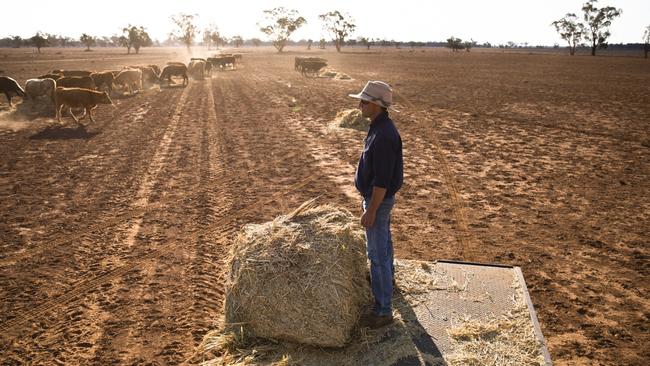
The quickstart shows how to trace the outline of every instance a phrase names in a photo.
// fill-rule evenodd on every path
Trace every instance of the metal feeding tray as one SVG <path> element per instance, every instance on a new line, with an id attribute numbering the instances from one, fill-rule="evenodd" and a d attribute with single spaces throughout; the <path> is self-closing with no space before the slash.
<path id="1" fill-rule="evenodd" d="M 481 353 L 489 358 L 494 356 L 495 364 L 517 364 L 517 353 L 521 352 L 527 362 L 535 358 L 533 364 L 552 365 L 520 267 L 449 261 L 426 262 L 398 260 L 396 264 L 395 315 L 401 322 L 412 343 L 412 354 L 390 360 L 385 364 L 396 365 L 446 365 L 451 360 L 455 360 L 454 364 L 463 364 L 472 360 L 476 361 L 475 352 Z M 384 336 L 382 341 L 390 343 L 391 339 L 399 338 L 399 326 L 392 333 Z M 501 331 L 510 333 L 507 337 L 498 335 Z M 396 347 L 407 351 L 409 347 Z"/>

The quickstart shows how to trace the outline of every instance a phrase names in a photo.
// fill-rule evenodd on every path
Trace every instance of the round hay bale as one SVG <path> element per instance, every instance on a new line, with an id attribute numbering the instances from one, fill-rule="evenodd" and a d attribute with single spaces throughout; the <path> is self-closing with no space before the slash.
<path id="1" fill-rule="evenodd" d="M 370 123 L 370 120 L 364 117 L 359 109 L 350 109 L 338 112 L 334 120 L 333 125 L 337 127 L 346 128 L 350 128 L 359 130 L 364 131 L 368 131 Z"/>
<path id="2" fill-rule="evenodd" d="M 311 199 L 289 215 L 281 216 L 270 222 L 256 225 L 247 225 L 237 238 L 231 251 L 229 280 L 226 286 L 225 321 L 236 329 L 242 327 L 244 332 L 256 337 L 268 338 L 325 347 L 342 347 L 347 343 L 365 305 L 370 302 L 370 291 L 366 276 L 367 270 L 364 235 L 357 223 L 357 218 L 346 210 L 327 205 L 318 206 Z"/>

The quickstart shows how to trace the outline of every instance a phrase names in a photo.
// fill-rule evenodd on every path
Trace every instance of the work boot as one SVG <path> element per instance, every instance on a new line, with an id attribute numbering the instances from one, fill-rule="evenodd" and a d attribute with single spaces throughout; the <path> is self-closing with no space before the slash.
<path id="1" fill-rule="evenodd" d="M 390 324 L 394 322 L 392 314 L 388 315 L 378 315 L 371 313 L 361 319 L 360 323 L 361 327 L 366 327 L 372 329 L 376 329 Z"/>

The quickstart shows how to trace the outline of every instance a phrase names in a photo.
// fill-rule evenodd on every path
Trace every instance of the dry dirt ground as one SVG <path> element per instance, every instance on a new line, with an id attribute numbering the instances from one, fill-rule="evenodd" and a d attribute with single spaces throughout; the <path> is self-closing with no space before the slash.
<path id="1" fill-rule="evenodd" d="M 79 128 L 68 116 L 60 126 L 52 117 L 52 109 L 19 102 L 12 110 L 0 95 L 0 358 L 3 364 L 149 364 L 178 364 L 186 360 L 220 315 L 223 292 L 223 259 L 237 230 L 245 223 L 266 221 L 316 196 L 359 213 L 360 202 L 353 189 L 353 174 L 365 133 L 328 127 L 337 112 L 357 106 L 346 94 L 359 91 L 368 79 L 381 79 L 395 86 L 397 113 L 392 113 L 404 140 L 405 184 L 399 195 L 393 219 L 396 257 L 411 259 L 446 259 L 518 265 L 522 268 L 555 365 L 645 365 L 650 357 L 649 249 L 650 227 L 650 61 L 635 57 L 597 57 L 491 51 L 454 54 L 445 50 L 347 50 L 346 54 L 313 50 L 309 53 L 329 59 L 331 67 L 352 77 L 346 81 L 303 77 L 293 70 L 293 56 L 309 52 L 292 48 L 281 56 L 268 49 L 242 49 L 243 63 L 234 71 L 217 72 L 210 80 L 191 82 L 187 88 L 154 89 L 135 95 L 115 98 L 116 107 L 99 106 L 95 122 Z M 25 49 L 0 51 L 0 70 L 21 82 L 52 69 L 115 69 L 126 65 L 190 60 L 181 49 L 144 49 L 142 55 L 125 55 L 122 50 L 45 50 L 42 56 Z"/>

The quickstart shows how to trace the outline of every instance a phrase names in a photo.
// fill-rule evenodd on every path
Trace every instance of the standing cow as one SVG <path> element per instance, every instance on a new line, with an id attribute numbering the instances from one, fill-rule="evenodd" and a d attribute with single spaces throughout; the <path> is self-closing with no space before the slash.
<path id="1" fill-rule="evenodd" d="M 56 110 L 57 120 L 61 123 L 61 111 L 65 106 L 69 106 L 69 113 L 77 123 L 84 118 L 87 113 L 90 117 L 91 122 L 94 122 L 92 114 L 93 109 L 99 104 L 107 104 L 114 105 L 107 92 L 102 92 L 81 88 L 68 88 L 56 87 Z M 72 108 L 84 108 L 84 112 L 82 116 L 78 118 L 72 113 Z"/>
<path id="2" fill-rule="evenodd" d="M 57 84 L 55 80 L 50 78 L 44 78 L 42 79 L 28 79 L 25 84 L 25 92 L 27 97 L 33 101 L 38 97 L 42 96 L 46 96 L 50 98 L 54 104 L 56 103 L 55 98 L 55 92 Z"/>
<path id="3" fill-rule="evenodd" d="M 11 102 L 12 97 L 16 96 L 25 97 L 25 92 L 21 86 L 17 82 L 17 81 L 10 77 L 0 76 L 0 93 L 4 93 L 7 98 L 10 106 L 12 106 L 12 100 Z"/>

